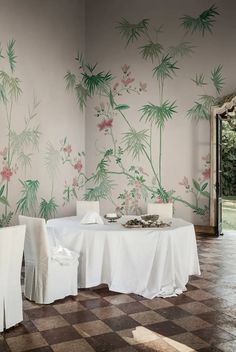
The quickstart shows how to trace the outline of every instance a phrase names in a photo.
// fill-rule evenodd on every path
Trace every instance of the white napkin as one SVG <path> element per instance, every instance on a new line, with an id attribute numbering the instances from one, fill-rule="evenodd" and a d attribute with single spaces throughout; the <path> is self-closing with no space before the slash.
<path id="1" fill-rule="evenodd" d="M 92 211 L 90 211 L 86 213 L 80 222 L 82 224 L 104 224 L 103 220 L 100 215 L 96 212 Z"/>

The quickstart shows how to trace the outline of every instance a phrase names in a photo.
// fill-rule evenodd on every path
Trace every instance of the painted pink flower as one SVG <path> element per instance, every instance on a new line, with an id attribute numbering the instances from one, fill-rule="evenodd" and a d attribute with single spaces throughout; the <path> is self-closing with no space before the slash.
<path id="1" fill-rule="evenodd" d="M 78 170 L 76 171 L 80 172 L 83 166 L 80 160 L 78 160 L 73 166 L 75 170 Z"/>
<path id="2" fill-rule="evenodd" d="M 180 183 L 179 181 L 179 185 L 183 185 L 184 187 L 188 189 L 190 187 L 189 184 L 188 179 L 185 175 L 183 179 Z"/>
<path id="3" fill-rule="evenodd" d="M 129 65 L 125 64 L 121 67 L 123 72 L 125 75 L 128 71 L 130 67 Z"/>
<path id="4" fill-rule="evenodd" d="M 204 179 L 205 180 L 210 178 L 210 168 L 205 169 L 202 173 L 202 175 Z"/>
<path id="5" fill-rule="evenodd" d="M 126 79 L 122 79 L 121 81 L 125 87 L 126 87 L 134 82 L 135 79 L 133 78 L 128 78 Z"/>
<path id="6" fill-rule="evenodd" d="M 78 187 L 78 181 L 76 177 L 74 177 L 72 183 L 73 188 L 74 187 Z"/>
<path id="7" fill-rule="evenodd" d="M 105 129 L 112 128 L 113 119 L 104 119 L 97 125 L 100 131 L 104 130 Z"/>
<path id="8" fill-rule="evenodd" d="M 8 181 L 6 182 L 10 181 L 10 179 L 13 174 L 12 170 L 9 167 L 5 166 L 4 166 L 0 174 L 1 174 L 2 178 L 2 181 Z"/>
<path id="9" fill-rule="evenodd" d="M 140 82 L 139 84 L 140 88 L 139 86 L 139 91 L 143 91 L 146 92 L 147 90 L 147 84 L 145 83 Z"/>
<path id="10" fill-rule="evenodd" d="M 69 155 L 70 155 L 71 151 L 72 153 L 72 149 L 71 145 L 68 144 L 68 145 L 63 148 L 63 151 Z"/>

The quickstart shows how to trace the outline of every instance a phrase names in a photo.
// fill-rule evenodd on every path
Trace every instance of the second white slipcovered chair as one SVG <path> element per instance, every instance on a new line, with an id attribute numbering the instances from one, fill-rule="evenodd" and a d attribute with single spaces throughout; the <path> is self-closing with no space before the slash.
<path id="1" fill-rule="evenodd" d="M 161 217 L 172 218 L 173 216 L 173 203 L 148 203 L 147 209 L 147 213 L 150 214 L 157 214 Z"/>
<path id="2" fill-rule="evenodd" d="M 45 220 L 40 218 L 35 218 L 23 216 L 19 216 L 19 224 L 26 224 L 26 232 L 24 249 L 25 267 L 25 295 L 28 299 L 40 304 L 48 304 L 53 302 L 58 299 L 61 299 L 69 295 L 77 295 L 78 291 L 78 254 L 62 247 L 50 247 L 49 245 Z"/>
<path id="3" fill-rule="evenodd" d="M 0 229 L 0 332 L 15 325 L 23 320 L 22 298 L 21 285 L 21 272 L 23 253 L 25 233 L 25 226 L 13 226 Z"/>
<path id="4" fill-rule="evenodd" d="M 100 206 L 99 201 L 76 201 L 76 215 L 80 217 L 83 217 L 86 213 L 90 211 L 97 212 L 99 215 L 100 213 Z"/>

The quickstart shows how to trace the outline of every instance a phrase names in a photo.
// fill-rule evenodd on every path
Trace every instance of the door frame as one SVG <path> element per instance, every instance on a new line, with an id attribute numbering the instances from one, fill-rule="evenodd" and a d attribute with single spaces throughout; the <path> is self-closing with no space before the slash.
<path id="1" fill-rule="evenodd" d="M 236 94 L 231 95 L 225 98 L 223 104 L 219 106 L 212 106 L 211 110 L 210 123 L 210 225 L 216 229 L 217 229 L 217 196 L 215 187 L 216 183 L 217 160 L 216 149 L 217 138 L 216 131 L 216 121 L 217 115 L 223 114 L 236 107 Z"/>

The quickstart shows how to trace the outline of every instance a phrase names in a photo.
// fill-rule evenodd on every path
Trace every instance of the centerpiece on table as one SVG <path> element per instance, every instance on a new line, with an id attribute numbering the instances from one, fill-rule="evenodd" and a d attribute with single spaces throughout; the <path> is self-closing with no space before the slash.
<path id="1" fill-rule="evenodd" d="M 127 221 L 123 226 L 127 228 L 158 228 L 167 227 L 171 225 L 171 223 L 166 223 L 162 221 L 159 219 L 159 215 L 155 214 L 151 215 L 147 214 L 148 215 L 141 215 L 141 219 L 135 218 Z"/>
<path id="2" fill-rule="evenodd" d="M 108 222 L 115 222 L 122 216 L 120 216 L 116 213 L 108 213 L 104 215 L 104 218 L 108 220 Z"/>

